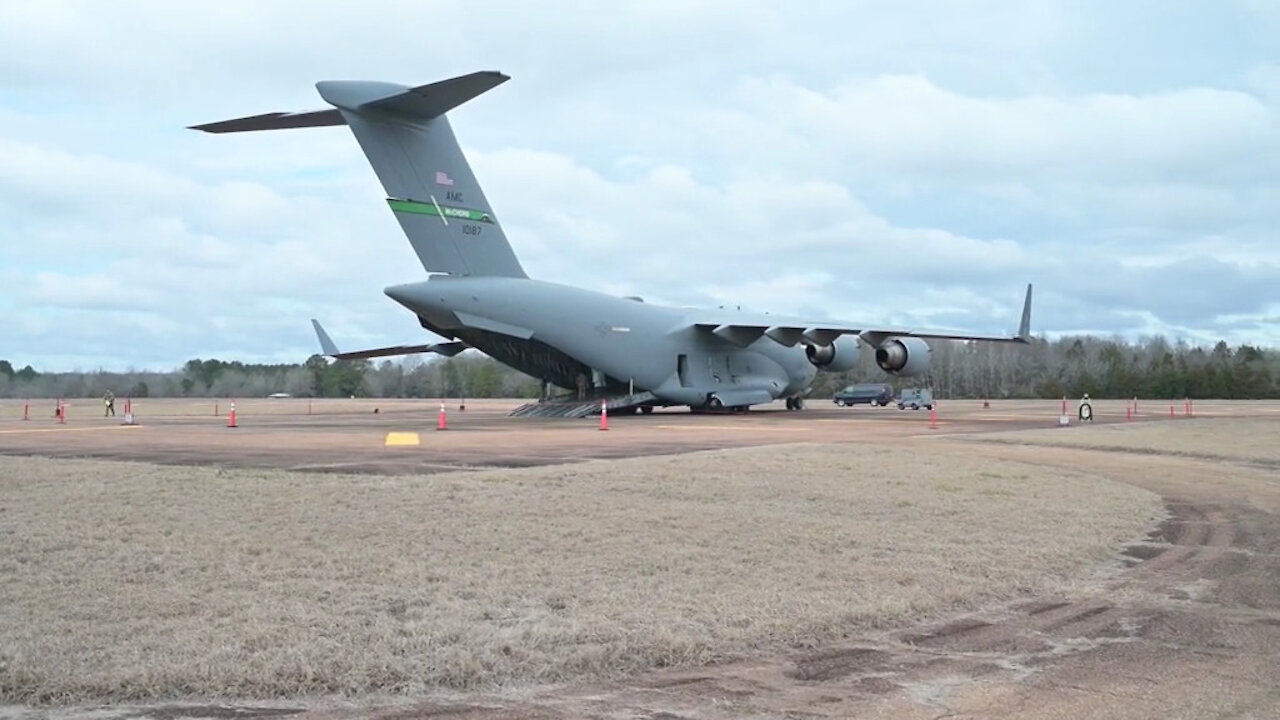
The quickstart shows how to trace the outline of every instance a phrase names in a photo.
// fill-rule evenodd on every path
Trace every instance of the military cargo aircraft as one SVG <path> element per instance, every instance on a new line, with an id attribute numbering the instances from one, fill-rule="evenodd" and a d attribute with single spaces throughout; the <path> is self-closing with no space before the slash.
<path id="1" fill-rule="evenodd" d="M 916 376 L 929 369 L 929 338 L 1028 343 L 1032 286 L 1028 285 L 1017 333 L 999 337 L 921 331 L 734 311 L 667 307 L 527 277 L 458 144 L 445 113 L 508 80 L 506 75 L 488 70 L 416 87 L 368 81 L 323 81 L 316 84 L 319 96 L 333 108 L 295 113 L 278 112 L 192 126 L 213 133 L 343 125 L 350 127 L 386 192 L 387 202 L 428 274 L 427 280 L 389 286 L 383 292 L 415 315 L 421 327 L 449 340 L 444 342 L 341 352 L 316 321 L 312 320 L 325 355 L 342 360 L 424 353 L 451 355 L 472 347 L 515 369 L 594 402 L 608 401 L 611 410 L 686 405 L 693 409 L 738 410 L 784 398 L 787 409 L 800 409 L 818 371 L 840 372 L 853 368 L 861 347 L 872 349 L 877 366 L 891 376 Z"/>

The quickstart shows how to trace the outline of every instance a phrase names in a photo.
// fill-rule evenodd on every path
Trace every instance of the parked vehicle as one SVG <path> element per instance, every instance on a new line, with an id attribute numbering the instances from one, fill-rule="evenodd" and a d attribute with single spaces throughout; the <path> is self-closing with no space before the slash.
<path id="1" fill-rule="evenodd" d="M 934 401 L 930 389 L 920 388 L 904 388 L 897 400 L 897 406 L 900 410 L 908 408 L 915 410 L 922 408 L 933 410 L 934 406 Z"/>
<path id="2" fill-rule="evenodd" d="M 847 386 L 833 394 L 833 402 L 838 405 L 849 406 L 857 404 L 869 404 L 873 406 L 888 406 L 893 400 L 893 391 L 891 386 L 887 384 L 856 384 Z"/>

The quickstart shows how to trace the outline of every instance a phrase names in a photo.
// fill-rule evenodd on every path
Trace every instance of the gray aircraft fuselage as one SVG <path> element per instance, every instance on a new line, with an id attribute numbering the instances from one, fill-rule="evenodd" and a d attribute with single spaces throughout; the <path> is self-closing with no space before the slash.
<path id="1" fill-rule="evenodd" d="M 692 311 L 656 305 L 571 286 L 523 278 L 434 275 L 425 281 L 387 287 L 384 293 L 418 315 L 422 324 L 440 335 L 455 336 L 517 369 L 564 387 L 574 387 L 576 373 L 596 370 L 605 375 L 606 385 L 615 390 L 630 387 L 650 391 L 667 403 L 702 406 L 713 393 L 726 405 L 746 405 L 799 395 L 808 388 L 818 370 L 809 360 L 802 345 L 785 346 L 765 336 L 742 348 L 713 334 L 699 331 L 689 320 Z"/>

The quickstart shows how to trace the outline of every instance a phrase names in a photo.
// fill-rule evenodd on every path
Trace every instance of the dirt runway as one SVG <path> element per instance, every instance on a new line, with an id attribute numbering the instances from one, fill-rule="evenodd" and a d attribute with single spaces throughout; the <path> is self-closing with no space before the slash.
<path id="1" fill-rule="evenodd" d="M 1061 410 L 1059 401 L 942 402 L 934 428 L 926 411 L 834 407 L 819 401 L 803 412 L 763 409 L 740 415 L 696 415 L 676 411 L 610 419 L 609 431 L 599 431 L 599 420 L 526 420 L 509 418 L 510 401 L 449 402 L 447 431 L 435 431 L 439 403 L 422 401 L 240 401 L 237 428 L 226 428 L 225 407 L 188 400 L 135 402 L 140 426 L 123 427 L 89 400 L 72 406 L 65 425 L 53 421 L 51 401 L 33 420 L 21 421 L 21 403 L 0 403 L 0 453 L 132 459 L 151 462 L 397 473 L 498 465 L 513 466 L 742 446 L 803 442 L 907 445 L 925 452 L 939 442 L 985 456 L 1088 471 L 1161 494 L 1170 518 L 1147 537 L 1118 550 L 1112 567 L 1100 568 L 1096 582 L 1061 595 L 1029 598 L 942 621 L 852 635 L 839 644 L 690 670 L 648 672 L 617 683 L 432 697 L 199 706 L 34 709 L 0 708 L 0 717 L 88 717 L 563 718 L 1047 718 L 1280 717 L 1280 465 L 1148 452 L 984 440 L 988 432 L 1055 427 Z M 1190 418 L 1183 403 L 1141 402 L 1138 415 L 1129 421 L 1123 401 L 1098 401 L 1094 426 L 1147 423 L 1204 427 L 1219 418 L 1249 418 L 1261 443 L 1280 439 L 1280 403 L 1199 402 Z M 420 446 L 384 447 L 387 432 L 419 432 Z"/>
<path id="2" fill-rule="evenodd" d="M 686 409 L 663 409 L 651 415 L 609 416 L 609 431 L 599 432 L 600 418 L 572 419 L 509 418 L 508 413 L 523 401 L 500 400 L 449 401 L 446 405 L 446 431 L 438 431 L 439 401 L 342 399 L 237 400 L 236 428 L 228 427 L 229 401 L 166 399 L 134 401 L 135 426 L 122 426 L 122 417 L 104 417 L 101 404 L 81 399 L 70 404 L 63 424 L 54 419 L 55 400 L 31 401 L 28 421 L 22 421 L 22 401 L 0 403 L 0 453 L 65 457 L 121 458 L 168 464 L 202 464 L 320 471 L 421 473 L 461 467 L 538 465 L 584 458 L 607 458 L 679 453 L 697 450 L 801 442 L 865 442 L 1017 429 L 1056 427 L 1061 410 L 1061 401 L 998 401 L 985 408 L 976 400 L 941 401 L 933 418 L 928 410 L 836 406 L 828 401 L 811 401 L 806 411 L 788 412 L 778 402 L 743 414 L 692 414 Z M 1096 401 L 1094 425 L 1128 421 L 1123 401 Z M 386 435 L 392 432 L 417 432 L 420 445 L 408 447 L 385 447 Z M 1143 407 L 1134 421 L 1168 420 L 1168 407 Z M 1211 403 L 1193 409 L 1199 418 L 1223 413 L 1222 406 Z M 1179 401 L 1176 416 L 1182 418 L 1184 409 Z M 1067 409 L 1075 423 L 1074 402 Z"/>

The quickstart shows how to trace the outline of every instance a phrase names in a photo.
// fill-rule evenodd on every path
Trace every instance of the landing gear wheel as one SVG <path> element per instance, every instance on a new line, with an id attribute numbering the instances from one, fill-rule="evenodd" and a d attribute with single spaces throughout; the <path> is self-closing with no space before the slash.
<path id="1" fill-rule="evenodd" d="M 707 408 L 714 410 L 720 410 L 724 408 L 723 401 L 717 396 L 713 394 L 707 398 Z"/>
<path id="2" fill-rule="evenodd" d="M 796 410 L 803 410 L 805 406 L 804 399 L 798 397 L 794 399 L 794 405 Z"/>
<path id="3" fill-rule="evenodd" d="M 646 406 L 641 406 L 640 411 L 646 415 L 650 414 L 654 411 L 654 407 L 651 405 L 644 405 Z"/>

